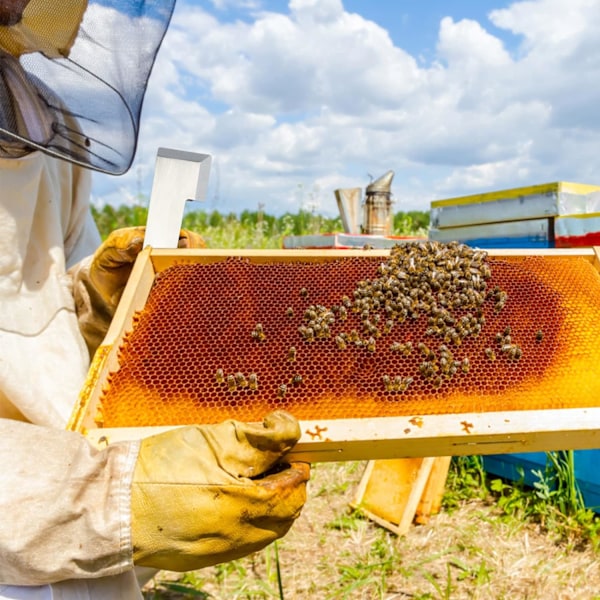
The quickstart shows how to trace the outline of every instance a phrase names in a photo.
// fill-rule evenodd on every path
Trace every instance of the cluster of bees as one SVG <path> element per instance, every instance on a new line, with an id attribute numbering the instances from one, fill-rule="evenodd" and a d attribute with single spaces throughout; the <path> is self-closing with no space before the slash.
<path id="1" fill-rule="evenodd" d="M 226 384 L 229 391 L 233 392 L 239 389 L 247 389 L 251 391 L 256 391 L 258 388 L 258 379 L 256 373 L 250 373 L 247 377 L 241 372 L 237 372 L 234 374 L 225 375 L 223 369 L 217 369 L 215 375 L 215 379 L 218 384 Z"/>
<path id="2" fill-rule="evenodd" d="M 491 270 L 487 261 L 487 253 L 456 242 L 445 244 L 434 242 L 418 242 L 394 246 L 391 251 L 389 259 L 379 265 L 375 279 L 359 281 L 351 298 L 343 296 L 340 306 L 332 307 L 331 312 L 345 322 L 348 312 L 358 315 L 361 328 L 339 333 L 335 338 L 336 346 L 343 351 L 350 344 L 363 347 L 369 351 L 375 351 L 377 340 L 405 322 L 417 321 L 422 316 L 428 320 L 424 335 L 432 340 L 433 344 L 421 342 L 415 345 L 422 358 L 419 368 L 419 375 L 436 389 L 457 373 L 469 373 L 470 358 L 456 359 L 451 349 L 458 347 L 469 337 L 479 335 L 485 324 L 484 303 L 490 299 L 497 313 L 503 309 L 509 295 L 497 286 L 488 291 L 488 281 L 491 277 Z M 414 381 L 414 377 L 383 375 L 382 380 L 385 392 L 405 392 Z M 509 359 L 518 360 L 522 355 L 522 348 L 512 342 L 508 328 L 498 339 L 500 352 Z M 413 351 L 413 341 L 394 341 L 388 348 L 391 352 L 409 356 Z M 437 341 L 437 351 L 430 349 Z"/>
<path id="3" fill-rule="evenodd" d="M 455 242 L 445 244 L 437 242 L 416 242 L 397 245 L 392 248 L 388 260 L 379 264 L 374 278 L 359 281 L 351 295 L 343 295 L 339 304 L 329 307 L 313 303 L 304 310 L 301 324 L 298 328 L 300 339 L 307 344 L 332 338 L 337 348 L 342 351 L 351 346 L 375 353 L 380 340 L 402 324 L 415 322 L 422 317 L 428 321 L 423 334 L 429 342 L 395 341 L 388 346 L 390 352 L 407 356 L 418 351 L 422 357 L 417 373 L 436 389 L 458 373 L 468 373 L 470 366 L 469 358 L 456 359 L 451 348 L 457 349 L 468 337 L 479 335 L 485 324 L 484 303 L 488 300 L 492 302 L 496 313 L 504 308 L 508 297 L 507 293 L 496 286 L 491 290 L 487 289 L 491 273 L 486 252 Z M 490 360 L 496 360 L 496 351 L 510 360 L 520 360 L 522 349 L 512 341 L 509 327 L 496 337 L 498 348 L 486 348 L 485 353 Z M 414 381 L 413 377 L 389 374 L 381 377 L 385 392 L 405 392 Z M 238 375 L 218 376 L 233 391 L 242 388 L 256 389 L 256 375 L 252 382 Z M 260 322 L 250 334 L 259 343 L 267 338 Z M 296 361 L 296 347 L 290 347 L 287 359 L 292 362 Z M 280 397 L 285 396 L 289 384 L 282 384 L 277 392 Z M 293 307 L 287 307 L 286 316 L 292 319 L 295 315 Z M 304 299 L 308 298 L 307 288 L 302 288 L 299 295 Z M 297 374 L 298 381 L 290 382 L 296 385 L 302 380 Z M 350 322 L 354 327 L 346 328 Z"/>
<path id="4" fill-rule="evenodd" d="M 354 291 L 352 300 L 344 296 L 340 307 L 332 307 L 333 313 L 343 308 L 357 314 L 361 321 L 362 345 L 368 348 L 370 338 L 376 339 L 391 332 L 395 325 L 408 321 L 416 321 L 422 315 L 428 318 L 427 336 L 437 337 L 446 344 L 460 345 L 467 336 L 479 334 L 484 323 L 483 306 L 487 296 L 486 291 L 487 281 L 491 276 L 486 253 L 458 243 L 443 244 L 435 242 L 399 244 L 392 249 L 388 260 L 379 265 L 376 279 L 360 281 Z M 356 342 L 356 332 L 352 331 L 348 334 L 340 334 L 344 339 L 351 338 Z M 463 315 L 458 319 L 453 312 L 459 308 Z"/>
<path id="5" fill-rule="evenodd" d="M 316 339 L 322 339 L 331 337 L 331 328 L 336 321 L 333 311 L 328 309 L 324 306 L 320 305 L 311 305 L 306 310 L 304 314 L 305 324 L 300 326 L 298 330 L 302 338 L 307 342 L 312 342 Z"/>
<path id="6" fill-rule="evenodd" d="M 519 360 L 522 355 L 522 349 L 518 344 L 512 343 L 511 332 L 510 326 L 507 326 L 504 331 L 496 334 L 496 341 L 501 353 L 511 360 Z M 486 356 L 491 360 L 496 360 L 496 353 L 493 348 L 488 347 L 485 351 Z M 540 330 L 536 334 L 536 341 L 541 341 L 543 335 Z"/>

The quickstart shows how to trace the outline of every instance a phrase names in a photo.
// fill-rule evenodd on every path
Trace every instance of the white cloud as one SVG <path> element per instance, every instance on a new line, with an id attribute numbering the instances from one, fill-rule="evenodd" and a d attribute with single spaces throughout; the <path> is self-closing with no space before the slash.
<path id="1" fill-rule="evenodd" d="M 463 71 L 463 75 L 477 71 L 498 67 L 505 67 L 511 64 L 511 59 L 500 40 L 484 30 L 480 24 L 474 21 L 465 19 L 459 22 L 455 23 L 451 17 L 444 17 L 441 22 L 437 49 L 440 57 L 445 60 L 449 68 L 458 71 Z"/>
<path id="2" fill-rule="evenodd" d="M 320 211 L 336 215 L 334 188 L 361 186 L 390 169 L 396 170 L 394 185 L 402 199 L 402 208 L 428 210 L 431 199 L 558 180 L 600 183 L 596 168 L 600 145 L 598 137 L 600 92 L 594 84 L 600 77 L 600 4 L 595 0 L 540 0 L 499 4 L 489 15 L 490 21 L 456 20 L 450 15 L 440 19 L 436 62 L 426 66 L 392 42 L 388 31 L 356 14 L 346 13 L 340 0 L 291 0 L 288 11 L 256 13 L 255 20 L 222 22 L 190 3 L 179 5 L 159 58 L 148 93 L 140 141 L 139 161 L 150 172 L 157 145 L 212 153 L 219 166 L 212 185 L 218 188 L 219 206 L 225 210 L 254 209 L 261 201 L 271 213 L 298 210 L 299 190 L 319 190 Z M 509 52 L 492 27 L 512 33 L 523 40 L 517 52 Z"/>

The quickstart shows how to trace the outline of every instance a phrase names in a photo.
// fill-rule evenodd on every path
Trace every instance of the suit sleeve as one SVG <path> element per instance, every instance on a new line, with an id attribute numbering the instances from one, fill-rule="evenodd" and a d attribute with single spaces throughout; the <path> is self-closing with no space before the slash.
<path id="1" fill-rule="evenodd" d="M 139 448 L 139 442 L 125 442 L 112 445 L 101 451 L 94 448 L 78 433 L 47 428 L 0 418 L 0 462 L 2 466 L 0 492 L 0 583 L 15 585 L 39 585 L 71 579 L 95 578 L 119 574 L 133 567 L 131 536 L 131 482 Z"/>

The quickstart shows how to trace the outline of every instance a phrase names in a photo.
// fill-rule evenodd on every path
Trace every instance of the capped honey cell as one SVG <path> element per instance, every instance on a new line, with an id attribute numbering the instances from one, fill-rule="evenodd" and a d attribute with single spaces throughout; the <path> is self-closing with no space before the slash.
<path id="1" fill-rule="evenodd" d="M 143 308 L 135 313 L 131 328 L 119 341 L 117 367 L 104 384 L 100 397 L 103 427 L 155 426 L 219 422 L 226 418 L 260 422 L 267 411 L 283 407 L 302 420 L 357 418 L 596 406 L 600 398 L 600 375 L 595 352 L 600 338 L 600 278 L 593 262 L 577 256 L 493 256 L 458 243 L 412 242 L 393 247 L 388 256 L 352 255 L 306 261 L 295 255 L 256 260 L 234 256 L 203 262 L 201 253 L 195 261 L 169 266 L 157 274 Z"/>

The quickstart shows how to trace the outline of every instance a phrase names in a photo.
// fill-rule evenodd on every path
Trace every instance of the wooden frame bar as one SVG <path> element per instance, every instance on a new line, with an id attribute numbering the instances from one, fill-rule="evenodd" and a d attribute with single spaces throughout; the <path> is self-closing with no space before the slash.
<path id="1" fill-rule="evenodd" d="M 341 461 L 527 452 L 551 450 L 600 448 L 600 397 L 598 408 L 472 413 L 467 414 L 425 415 L 361 419 L 314 420 L 301 422 L 302 437 L 291 453 L 292 459 L 310 462 Z M 102 385 L 109 373 L 118 367 L 117 356 L 119 341 L 132 326 L 133 314 L 143 308 L 156 274 L 174 264 L 196 262 L 201 251 L 202 261 L 218 261 L 229 256 L 245 256 L 257 261 L 287 260 L 322 261 L 351 256 L 388 256 L 388 250 L 296 251 L 155 250 L 147 248 L 140 253 L 110 329 L 95 357 L 78 404 L 74 409 L 68 428 L 85 434 L 94 443 L 100 445 L 127 439 L 137 439 L 160 432 L 168 427 L 98 429 L 94 419 L 99 403 Z M 596 248 L 530 251 L 522 250 L 488 250 L 489 256 L 540 256 L 553 257 L 576 256 L 588 260 L 600 271 L 599 255 Z"/>

